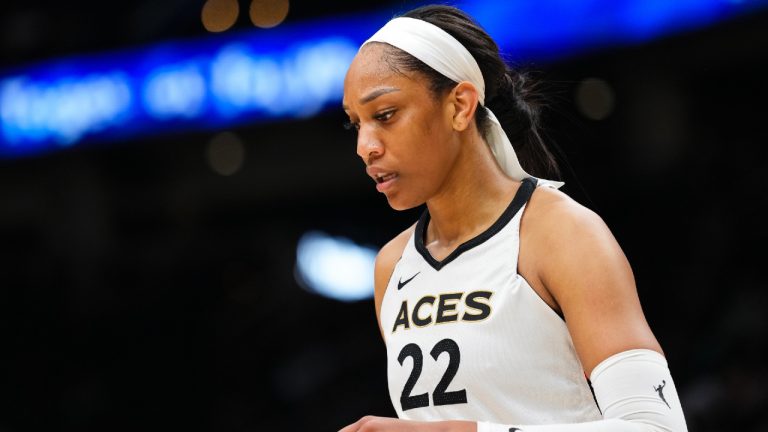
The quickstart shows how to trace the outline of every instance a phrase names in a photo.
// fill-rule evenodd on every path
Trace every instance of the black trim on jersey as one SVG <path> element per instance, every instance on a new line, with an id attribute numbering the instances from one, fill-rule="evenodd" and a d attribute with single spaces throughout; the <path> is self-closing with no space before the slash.
<path id="1" fill-rule="evenodd" d="M 590 378 L 586 378 L 589 388 L 593 397 L 593 399 L 597 408 L 601 415 L 603 415 L 602 409 L 600 407 L 598 402 L 597 401 L 593 386 L 592 385 L 591 380 L 588 379 Z"/>
<path id="2" fill-rule="evenodd" d="M 561 318 L 563 322 L 566 322 L 564 315 L 561 311 L 557 311 L 557 310 L 551 308 L 551 306 L 549 307 Z M 547 306 L 549 306 L 548 303 Z"/>
<path id="3" fill-rule="evenodd" d="M 536 178 L 531 177 L 523 180 L 512 201 L 499 218 L 487 229 L 475 237 L 461 244 L 445 258 L 441 261 L 436 260 L 429 252 L 425 246 L 426 228 L 430 219 L 429 210 L 425 209 L 416 225 L 415 232 L 415 245 L 416 249 L 429 264 L 436 270 L 440 270 L 463 253 L 483 243 L 496 234 L 508 224 L 522 207 L 529 199 L 535 189 L 538 182 Z"/>

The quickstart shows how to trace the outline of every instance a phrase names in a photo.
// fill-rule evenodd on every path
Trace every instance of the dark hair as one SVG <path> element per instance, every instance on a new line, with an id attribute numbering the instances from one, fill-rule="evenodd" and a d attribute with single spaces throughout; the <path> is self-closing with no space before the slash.
<path id="1" fill-rule="evenodd" d="M 536 177 L 559 178 L 560 174 L 556 159 L 543 141 L 540 131 L 541 110 L 545 107 L 545 99 L 540 93 L 538 83 L 527 74 L 510 68 L 500 56 L 497 44 L 470 16 L 455 7 L 443 5 L 428 5 L 411 10 L 401 16 L 423 20 L 439 27 L 459 41 L 471 54 L 479 65 L 485 84 L 485 105 L 493 111 L 510 140 L 525 170 Z M 414 71 L 423 74 L 428 80 L 430 90 L 438 97 L 455 87 L 456 83 L 433 69 L 411 55 L 391 46 L 386 57 L 388 63 L 397 71 Z M 478 109 L 475 116 L 478 129 L 484 137 L 489 126 L 489 121 L 485 110 Z"/>

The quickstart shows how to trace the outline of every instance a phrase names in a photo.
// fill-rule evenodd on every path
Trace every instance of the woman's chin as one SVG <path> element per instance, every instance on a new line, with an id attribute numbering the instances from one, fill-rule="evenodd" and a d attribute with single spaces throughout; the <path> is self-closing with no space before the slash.
<path id="1" fill-rule="evenodd" d="M 387 200 L 391 208 L 398 211 L 402 211 L 411 209 L 420 205 L 424 202 L 412 199 L 405 199 L 396 195 L 387 195 Z"/>

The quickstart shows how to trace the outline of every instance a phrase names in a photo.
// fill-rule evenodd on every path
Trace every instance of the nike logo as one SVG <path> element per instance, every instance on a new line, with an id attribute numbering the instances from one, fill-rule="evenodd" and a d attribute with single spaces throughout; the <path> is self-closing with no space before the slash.
<path id="1" fill-rule="evenodd" d="M 510 427 L 512 428 L 509 428 L 509 432 L 513 432 L 520 431 L 522 432 L 522 430 L 518 428 L 514 427 Z"/>
<path id="2" fill-rule="evenodd" d="M 398 290 L 402 289 L 405 285 L 412 281 L 420 272 L 418 272 L 408 279 L 404 281 L 403 282 L 401 277 L 399 281 L 398 282 Z"/>

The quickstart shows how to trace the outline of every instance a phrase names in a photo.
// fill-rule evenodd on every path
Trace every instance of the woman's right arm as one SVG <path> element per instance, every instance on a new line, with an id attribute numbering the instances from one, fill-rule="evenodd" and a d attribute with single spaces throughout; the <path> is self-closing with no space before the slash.
<path id="1" fill-rule="evenodd" d="M 396 264 L 399 260 L 416 225 L 413 225 L 388 242 L 379 252 L 375 260 L 374 281 L 374 291 L 375 311 L 381 334 L 384 340 L 384 334 L 381 325 L 380 313 L 382 301 L 388 284 Z"/>

